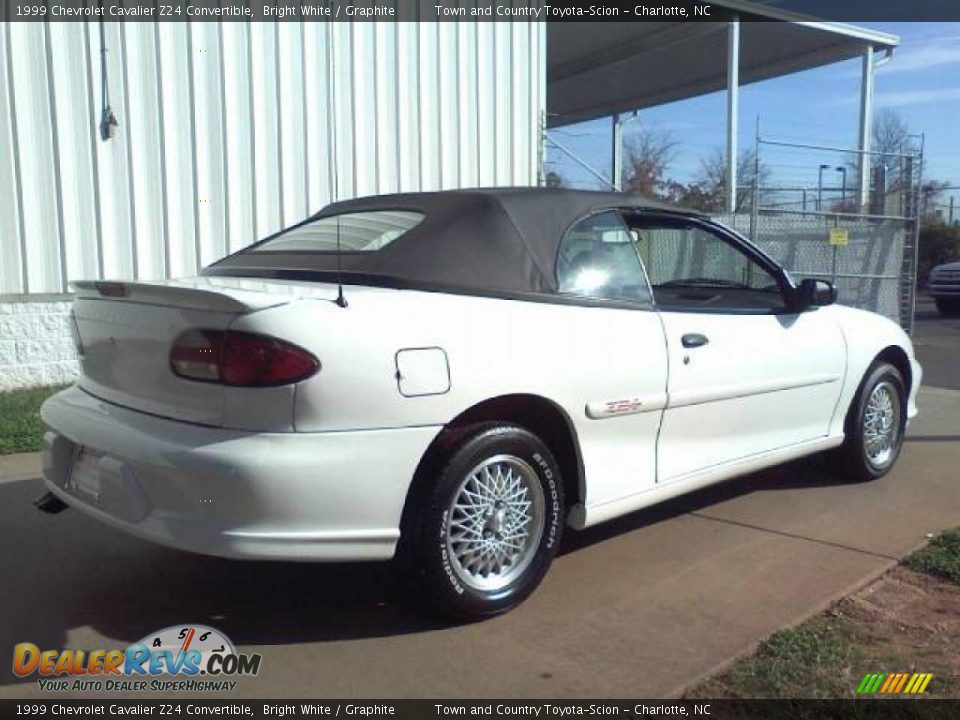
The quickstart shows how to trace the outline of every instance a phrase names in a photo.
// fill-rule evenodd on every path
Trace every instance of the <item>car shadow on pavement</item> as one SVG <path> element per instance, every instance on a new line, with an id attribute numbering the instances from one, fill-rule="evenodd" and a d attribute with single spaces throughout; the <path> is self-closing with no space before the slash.
<path id="1" fill-rule="evenodd" d="M 403 606 L 393 588 L 387 563 L 323 564 L 233 561 L 167 549 L 120 533 L 70 509 L 58 515 L 45 515 L 34 509 L 30 502 L 44 491 L 39 479 L 0 483 L 0 586 L 0 653 L 10 653 L 16 643 L 30 642 L 45 650 L 71 647 L 93 649 L 122 648 L 161 628 L 186 623 L 206 624 L 221 630 L 238 645 L 270 645 L 399 635 L 436 629 L 444 626 Z M 88 647 L 89 628 L 115 642 L 107 647 Z M 0 675 L 0 685 L 15 681 L 9 663 Z"/>
<path id="2" fill-rule="evenodd" d="M 0 626 L 0 652 L 10 652 L 17 642 L 31 642 L 43 649 L 75 648 L 98 649 L 121 648 L 165 627 L 187 623 L 207 624 L 220 630 L 240 646 L 263 646 L 393 636 L 449 628 L 400 602 L 389 564 L 313 564 L 230 561 L 160 547 L 107 528 L 71 509 L 53 517 L 34 510 L 30 502 L 44 491 L 39 479 L 0 483 L 0 575 L 5 581 L 0 587 L 4 621 Z M 844 481 L 814 461 L 807 460 L 731 481 L 584 531 L 567 533 L 562 553 L 570 553 L 608 538 L 753 491 L 838 484 Z M 109 647 L 92 647 L 90 629 L 114 642 Z M 9 670 L 0 675 L 0 685 L 17 681 Z"/>
<path id="3" fill-rule="evenodd" d="M 827 456 L 819 455 L 805 458 L 748 475 L 725 481 L 578 532 L 568 532 L 565 537 L 561 554 L 573 552 L 602 542 L 610 538 L 623 534 L 682 515 L 695 512 L 716 504 L 758 491 L 769 491 L 823 487 L 855 484 L 835 468 Z"/>

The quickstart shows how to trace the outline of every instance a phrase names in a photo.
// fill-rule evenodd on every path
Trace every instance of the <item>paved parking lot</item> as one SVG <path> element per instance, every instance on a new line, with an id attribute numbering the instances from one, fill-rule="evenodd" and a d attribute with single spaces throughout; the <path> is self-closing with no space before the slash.
<path id="1" fill-rule="evenodd" d="M 945 318 L 940 315 L 929 298 L 922 296 L 918 298 L 914 332 L 914 340 L 917 353 L 924 368 L 924 384 L 929 386 L 960 389 L 960 318 Z"/>
<path id="2" fill-rule="evenodd" d="M 32 510 L 29 502 L 42 491 L 34 455 L 0 462 L 0 592 L 0 652 L 9 653 L 16 642 L 29 641 L 43 648 L 119 648 L 165 626 L 194 622 L 220 627 L 242 649 L 264 655 L 261 676 L 242 681 L 236 695 L 284 697 L 549 697 L 606 696 L 653 697 L 671 694 L 777 629 L 802 618 L 875 576 L 924 541 L 925 535 L 960 523 L 960 378 L 950 354 L 960 351 L 960 321 L 943 321 L 922 310 L 917 329 L 918 349 L 932 385 L 921 392 L 921 416 L 912 428 L 897 471 L 873 484 L 849 484 L 820 460 L 805 461 L 737 480 L 570 537 L 542 588 L 518 611 L 488 622 L 457 627 L 432 623 L 396 604 L 387 588 L 387 574 L 381 566 L 322 566 L 233 562 L 162 549 L 117 533 L 71 511 L 49 517 Z M 36 683 L 15 680 L 8 661 L 0 661 L 0 697 L 40 695 Z"/>

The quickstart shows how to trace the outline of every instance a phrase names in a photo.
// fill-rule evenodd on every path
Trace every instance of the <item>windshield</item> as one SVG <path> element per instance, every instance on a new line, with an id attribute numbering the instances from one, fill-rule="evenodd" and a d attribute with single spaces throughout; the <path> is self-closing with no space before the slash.
<path id="1" fill-rule="evenodd" d="M 424 216 L 419 212 L 396 210 L 377 210 L 328 216 L 293 228 L 252 248 L 251 252 L 307 252 L 336 253 L 339 234 L 340 251 L 346 253 L 365 253 L 374 252 L 381 249 L 421 222 Z"/>

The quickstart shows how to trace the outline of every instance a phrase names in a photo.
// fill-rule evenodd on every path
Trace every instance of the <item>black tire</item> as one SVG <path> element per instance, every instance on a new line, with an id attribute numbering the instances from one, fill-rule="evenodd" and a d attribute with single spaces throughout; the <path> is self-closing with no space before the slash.
<path id="1" fill-rule="evenodd" d="M 410 498 L 418 505 L 406 516 L 398 556 L 398 572 L 412 575 L 414 595 L 427 600 L 440 614 L 462 621 L 478 620 L 504 613 L 524 601 L 541 582 L 558 550 L 565 521 L 565 500 L 559 467 L 549 448 L 534 434 L 518 426 L 498 423 L 478 425 L 458 432 L 441 457 L 426 465 L 434 468 L 418 497 Z M 477 553 L 466 555 L 463 564 L 459 558 L 464 549 L 489 540 L 504 549 L 511 540 L 524 546 L 512 568 L 508 562 L 497 570 L 490 568 L 463 567 L 479 561 Z M 529 498 L 531 519 L 540 508 L 541 521 L 529 520 L 523 527 L 530 529 L 524 539 L 516 539 L 519 523 L 527 517 L 514 500 L 494 500 L 494 494 L 515 499 L 521 490 L 506 491 L 509 482 L 520 483 L 513 487 L 527 490 L 518 497 Z M 481 489 L 475 484 L 477 477 L 487 478 L 480 469 L 501 470 L 499 491 L 464 494 L 466 488 Z M 453 505 L 455 500 L 468 500 L 480 509 L 471 516 Z M 483 523 L 482 537 L 475 531 L 478 523 Z"/>
<path id="2" fill-rule="evenodd" d="M 902 447 L 906 422 L 906 407 L 907 399 L 906 386 L 902 375 L 896 367 L 886 362 L 876 362 L 868 370 L 847 415 L 845 427 L 846 438 L 838 453 L 847 473 L 854 480 L 866 482 L 886 475 L 896 463 Z M 881 386 L 889 393 L 893 404 L 889 419 L 896 422 L 887 448 L 885 442 L 873 455 L 868 448 L 866 437 L 868 431 L 867 410 L 873 396 Z M 874 428 L 879 423 L 881 429 L 886 427 L 885 420 L 874 420 Z"/>
<path id="3" fill-rule="evenodd" d="M 939 312 L 943 315 L 952 317 L 960 315 L 960 298 L 935 298 L 935 303 Z"/>

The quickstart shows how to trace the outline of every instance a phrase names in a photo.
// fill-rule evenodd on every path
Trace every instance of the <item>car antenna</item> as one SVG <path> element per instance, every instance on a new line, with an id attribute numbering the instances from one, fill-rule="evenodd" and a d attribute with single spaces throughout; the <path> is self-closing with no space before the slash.
<path id="1" fill-rule="evenodd" d="M 328 121 L 334 141 L 332 145 L 333 179 L 333 197 L 335 202 L 339 200 L 339 174 L 338 169 L 339 154 L 337 150 L 336 114 L 333 110 L 334 100 L 336 96 L 335 79 L 336 75 L 333 68 L 333 54 L 330 47 L 333 39 L 331 34 L 327 49 L 327 60 L 329 96 L 327 100 Z M 335 304 L 342 308 L 346 308 L 348 304 L 345 298 L 343 287 L 343 281 L 340 232 L 340 212 L 335 215 L 336 225 L 336 255 L 338 292 Z"/>
<path id="2" fill-rule="evenodd" d="M 342 308 L 347 308 L 347 302 L 344 295 L 341 259 L 340 228 L 340 217 L 337 213 L 336 220 L 336 249 L 337 271 L 338 293 L 335 303 Z"/>

